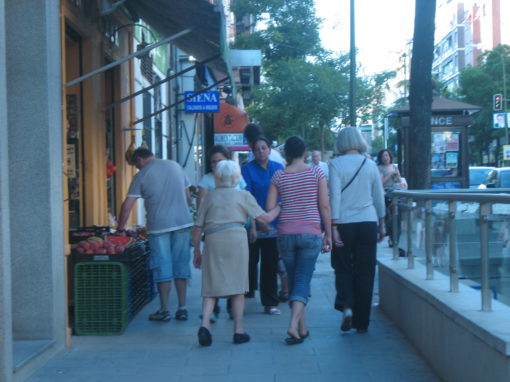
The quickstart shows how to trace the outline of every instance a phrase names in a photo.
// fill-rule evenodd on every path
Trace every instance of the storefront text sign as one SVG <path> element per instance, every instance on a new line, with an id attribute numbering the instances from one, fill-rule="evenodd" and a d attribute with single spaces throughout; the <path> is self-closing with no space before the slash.
<path id="1" fill-rule="evenodd" d="M 219 112 L 219 108 L 220 98 L 218 91 L 210 91 L 201 93 L 185 101 L 185 111 L 192 113 L 200 112 L 205 113 L 214 113 Z M 191 97 L 198 92 L 194 92 L 189 91 L 185 93 L 185 98 Z"/>

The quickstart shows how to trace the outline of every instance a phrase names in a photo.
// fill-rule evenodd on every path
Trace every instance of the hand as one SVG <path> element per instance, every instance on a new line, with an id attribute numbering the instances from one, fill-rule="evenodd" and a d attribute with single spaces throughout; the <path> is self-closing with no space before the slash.
<path id="1" fill-rule="evenodd" d="M 201 269 L 202 256 L 200 248 L 197 245 L 194 249 L 194 251 L 193 264 L 196 269 Z"/>
<path id="2" fill-rule="evenodd" d="M 329 236 L 325 236 L 323 239 L 322 244 L 322 253 L 330 252 L 332 249 L 331 243 L 331 239 Z"/>
<path id="3" fill-rule="evenodd" d="M 339 247 L 345 246 L 342 240 L 341 239 L 340 235 L 336 226 L 333 226 L 332 232 L 333 234 L 333 242 L 334 246 Z"/>
<path id="4" fill-rule="evenodd" d="M 250 244 L 254 243 L 257 239 L 257 231 L 255 230 L 250 229 L 249 232 L 249 242 Z"/>
<path id="5" fill-rule="evenodd" d="M 378 225 L 378 240 L 376 241 L 381 242 L 383 240 L 386 235 L 386 233 L 384 225 Z"/>
<path id="6" fill-rule="evenodd" d="M 268 223 L 262 222 L 257 222 L 258 226 L 261 231 L 266 233 L 270 231 L 270 225 Z"/>

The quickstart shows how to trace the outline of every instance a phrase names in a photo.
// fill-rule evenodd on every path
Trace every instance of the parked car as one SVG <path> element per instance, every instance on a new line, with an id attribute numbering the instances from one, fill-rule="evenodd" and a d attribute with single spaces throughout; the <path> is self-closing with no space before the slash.
<path id="1" fill-rule="evenodd" d="M 470 166 L 469 169 L 469 188 L 472 189 L 477 189 L 485 180 L 490 172 L 495 169 L 494 167 L 482 166 Z"/>
<path id="2" fill-rule="evenodd" d="M 487 188 L 510 188 L 510 167 L 503 167 L 501 168 L 495 168 L 490 171 L 487 175 L 485 179 L 482 183 L 478 188 L 484 189 Z"/>

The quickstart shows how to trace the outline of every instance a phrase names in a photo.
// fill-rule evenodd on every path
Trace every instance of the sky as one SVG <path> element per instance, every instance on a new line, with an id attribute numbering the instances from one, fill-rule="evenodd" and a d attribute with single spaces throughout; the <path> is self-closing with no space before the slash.
<path id="1" fill-rule="evenodd" d="M 385 70 L 395 70 L 399 65 L 399 56 L 404 50 L 407 42 L 412 39 L 413 32 L 415 0 L 355 0 L 355 37 L 358 50 L 357 61 L 362 68 L 359 75 L 369 75 L 381 72 Z M 321 39 L 324 47 L 335 52 L 349 52 L 350 46 L 350 0 L 315 0 L 317 16 L 324 19 L 321 31 Z"/>

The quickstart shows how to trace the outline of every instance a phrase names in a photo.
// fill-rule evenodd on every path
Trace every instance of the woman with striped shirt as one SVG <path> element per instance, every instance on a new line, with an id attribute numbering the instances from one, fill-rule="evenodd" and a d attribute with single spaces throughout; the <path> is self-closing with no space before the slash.
<path id="1" fill-rule="evenodd" d="M 289 281 L 289 300 L 292 312 L 287 333 L 289 337 L 285 341 L 290 345 L 302 343 L 309 334 L 305 319 L 305 307 L 308 301 L 309 287 L 319 252 L 329 252 L 331 248 L 331 231 L 330 210 L 326 177 L 320 167 L 305 164 L 306 148 L 304 141 L 300 137 L 294 136 L 287 139 L 284 150 L 288 166 L 274 174 L 271 183 L 267 200 L 266 207 L 274 208 L 281 197 L 281 209 L 278 225 L 278 243 L 279 251 L 287 270 Z M 322 232 L 322 226 L 325 230 L 324 238 Z"/>

